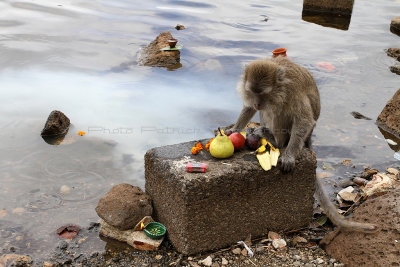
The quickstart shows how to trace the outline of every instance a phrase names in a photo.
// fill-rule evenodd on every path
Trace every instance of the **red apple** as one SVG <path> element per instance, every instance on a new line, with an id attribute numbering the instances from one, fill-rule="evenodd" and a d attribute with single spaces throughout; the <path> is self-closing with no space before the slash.
<path id="1" fill-rule="evenodd" d="M 239 133 L 235 132 L 230 135 L 229 134 L 229 138 L 233 144 L 235 150 L 239 150 L 241 148 L 245 145 L 245 139 L 243 135 Z"/>

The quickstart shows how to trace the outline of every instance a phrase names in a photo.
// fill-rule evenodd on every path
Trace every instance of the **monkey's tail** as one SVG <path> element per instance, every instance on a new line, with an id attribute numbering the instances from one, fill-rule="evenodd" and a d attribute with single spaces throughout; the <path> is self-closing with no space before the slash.
<path id="1" fill-rule="evenodd" d="M 331 202 L 324 188 L 321 180 L 318 177 L 316 180 L 316 195 L 319 202 L 321 206 L 330 220 L 337 226 L 343 231 L 354 231 L 366 233 L 375 233 L 378 229 L 377 225 L 366 223 L 361 223 L 349 221 L 343 218 L 336 210 L 335 206 Z"/>

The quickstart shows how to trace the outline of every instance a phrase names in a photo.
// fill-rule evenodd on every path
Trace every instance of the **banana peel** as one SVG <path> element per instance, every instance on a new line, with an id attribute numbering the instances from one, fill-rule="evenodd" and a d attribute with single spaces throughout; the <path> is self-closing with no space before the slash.
<path id="1" fill-rule="evenodd" d="M 270 170 L 272 168 L 271 163 L 271 157 L 269 153 L 270 152 L 264 152 L 266 153 L 258 154 L 256 155 L 259 162 L 262 168 L 266 171 Z"/>
<path id="2" fill-rule="evenodd" d="M 280 151 L 264 138 L 261 138 L 261 145 L 257 150 L 257 158 L 262 168 L 266 171 L 270 170 L 274 165 L 274 167 L 277 165 L 279 156 L 280 156 Z M 266 146 L 269 145 L 270 147 L 270 152 L 266 151 Z"/>
<path id="3" fill-rule="evenodd" d="M 273 151 L 272 147 L 270 153 L 271 160 L 271 164 L 272 166 L 276 166 L 278 162 L 278 159 L 280 155 L 280 153 L 279 149 L 274 149 Z"/>
<path id="4" fill-rule="evenodd" d="M 260 142 L 262 146 L 266 146 L 269 142 L 264 138 L 261 138 Z"/>

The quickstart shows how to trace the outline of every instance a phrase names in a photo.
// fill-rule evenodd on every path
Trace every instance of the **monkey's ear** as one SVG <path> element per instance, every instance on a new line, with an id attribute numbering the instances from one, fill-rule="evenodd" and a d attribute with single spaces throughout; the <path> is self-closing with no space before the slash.
<path id="1" fill-rule="evenodd" d="M 285 67 L 279 66 L 276 72 L 276 74 L 277 80 L 282 82 L 283 81 L 285 77 L 285 73 L 286 71 Z"/>

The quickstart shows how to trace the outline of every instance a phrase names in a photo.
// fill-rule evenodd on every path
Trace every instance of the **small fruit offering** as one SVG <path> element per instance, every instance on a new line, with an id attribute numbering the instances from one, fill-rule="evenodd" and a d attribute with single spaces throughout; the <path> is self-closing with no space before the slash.
<path id="1" fill-rule="evenodd" d="M 213 157 L 222 159 L 224 158 L 228 158 L 232 156 L 234 152 L 234 146 L 233 144 L 227 135 L 223 134 L 219 128 L 218 127 L 219 132 L 220 132 L 212 142 L 211 141 L 210 148 L 210 153 Z"/>
<path id="2" fill-rule="evenodd" d="M 234 150 L 236 151 L 243 147 L 245 144 L 245 139 L 243 135 L 239 133 L 235 132 L 229 135 L 229 139 L 230 139 L 234 146 Z"/>
<path id="3" fill-rule="evenodd" d="M 254 134 L 248 134 L 245 142 L 247 147 L 253 150 L 256 150 L 260 145 L 260 140 L 259 136 L 258 136 Z"/>

